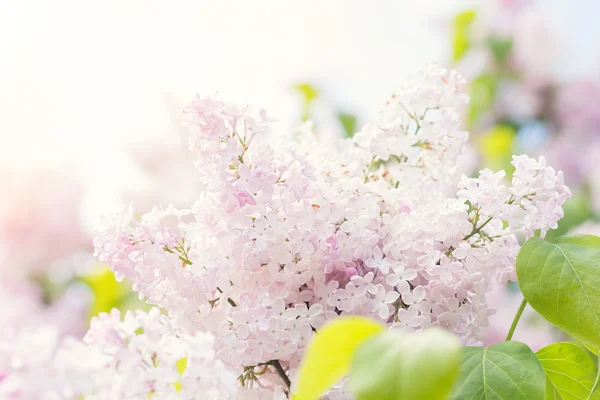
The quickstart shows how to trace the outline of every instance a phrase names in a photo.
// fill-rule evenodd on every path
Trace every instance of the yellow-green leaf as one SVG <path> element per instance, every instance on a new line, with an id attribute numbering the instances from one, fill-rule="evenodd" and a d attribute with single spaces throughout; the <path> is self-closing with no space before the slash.
<path id="1" fill-rule="evenodd" d="M 89 312 L 91 318 L 101 312 L 109 312 L 114 307 L 116 307 L 119 301 L 130 289 L 126 284 L 117 282 L 112 271 L 108 267 L 102 266 L 82 278 L 83 281 L 90 287 L 94 294 L 94 299 Z"/>
<path id="2" fill-rule="evenodd" d="M 316 400 L 330 387 L 349 371 L 352 359 L 359 345 L 372 336 L 384 330 L 382 325 L 369 319 L 358 317 L 336 319 L 319 330 L 308 345 L 298 374 L 296 390 L 293 400 Z"/>
<path id="3" fill-rule="evenodd" d="M 590 395 L 596 376 L 596 368 L 593 360 L 587 351 L 580 347 L 572 343 L 566 342 L 555 343 L 541 349 L 536 354 L 541 363 L 546 375 L 547 381 L 547 399 L 560 398 L 564 400 L 576 400 L 587 399 Z M 550 385 L 552 389 L 549 394 Z"/>
<path id="4" fill-rule="evenodd" d="M 596 347 L 587 343 L 584 343 L 585 347 L 593 354 L 597 356 L 599 356 L 600 354 L 600 350 Z"/>
<path id="5" fill-rule="evenodd" d="M 454 18 L 453 25 L 453 62 L 458 62 L 463 57 L 470 47 L 471 44 L 469 38 L 469 28 L 475 18 L 476 14 L 475 10 L 468 10 L 459 14 Z"/>

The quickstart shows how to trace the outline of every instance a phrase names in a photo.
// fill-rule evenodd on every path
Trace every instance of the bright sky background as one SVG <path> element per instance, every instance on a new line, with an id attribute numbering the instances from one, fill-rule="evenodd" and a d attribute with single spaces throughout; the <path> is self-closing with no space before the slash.
<path id="1" fill-rule="evenodd" d="M 149 135 L 160 135 L 177 130 L 176 111 L 196 92 L 204 94 L 218 91 L 223 98 L 264 107 L 281 120 L 280 129 L 287 128 L 299 113 L 298 101 L 288 87 L 296 81 L 313 81 L 336 103 L 367 118 L 374 115 L 403 77 L 431 61 L 446 61 L 449 46 L 441 21 L 471 1 L 457 0 L 420 0 L 350 1 L 346 0 L 248 1 L 55 0 L 51 1 L 0 0 L 0 160 L 11 165 L 50 165 L 68 161 L 84 176 L 93 192 L 95 206 L 103 213 L 113 204 L 115 182 L 125 186 L 129 177 L 122 145 Z M 600 74 L 600 25 L 597 21 L 600 5 L 596 0 L 542 0 L 544 11 L 558 27 L 567 43 L 564 64 L 557 69 L 565 76 Z"/>

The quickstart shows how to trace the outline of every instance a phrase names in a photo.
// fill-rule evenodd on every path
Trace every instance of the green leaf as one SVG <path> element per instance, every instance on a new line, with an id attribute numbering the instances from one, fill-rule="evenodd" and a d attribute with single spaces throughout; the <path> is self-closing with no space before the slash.
<path id="1" fill-rule="evenodd" d="M 587 351 L 580 347 L 572 343 L 566 342 L 555 343 L 539 350 L 536 354 L 544 369 L 549 385 L 560 396 L 558 397 L 553 393 L 547 393 L 547 398 L 561 398 L 564 400 L 572 400 L 587 399 L 591 392 L 595 379 L 595 366 L 594 362 Z"/>
<path id="2" fill-rule="evenodd" d="M 388 331 L 371 338 L 359 347 L 352 364 L 350 375 L 350 389 L 358 400 L 391 400 L 400 399 L 423 400 L 445 400 L 451 391 L 460 369 L 460 341 L 452 334 L 439 329 L 430 329 L 419 333 L 404 333 L 396 331 Z"/>
<path id="3" fill-rule="evenodd" d="M 518 279 L 523 295 L 533 308 L 549 321 L 577 339 L 596 348 L 600 347 L 600 238 L 592 235 L 561 236 L 552 243 L 536 237 L 529 239 L 522 247 L 517 258 L 516 266 Z"/>
<path id="4" fill-rule="evenodd" d="M 560 395 L 555 388 L 552 383 L 547 377 L 546 380 L 546 395 L 545 400 L 562 400 L 561 396 Z"/>
<path id="5" fill-rule="evenodd" d="M 467 10 L 455 16 L 453 23 L 453 62 L 456 63 L 461 60 L 469 49 L 471 45 L 469 37 L 469 29 L 476 16 L 476 11 L 472 10 Z"/>
<path id="6" fill-rule="evenodd" d="M 486 41 L 486 43 L 491 52 L 494 56 L 497 62 L 501 63 L 505 60 L 512 50 L 513 42 L 511 38 L 503 38 L 494 36 L 490 36 Z"/>
<path id="7" fill-rule="evenodd" d="M 337 111 L 337 119 L 341 124 L 344 130 L 346 137 L 350 138 L 354 136 L 356 127 L 357 119 L 355 115 L 343 112 L 344 111 Z"/>
<path id="8" fill-rule="evenodd" d="M 488 73 L 485 73 L 480 75 L 471 82 L 469 93 L 470 97 L 469 110 L 469 124 L 472 126 L 479 120 L 480 116 L 492 106 L 496 95 L 498 83 L 497 77 Z"/>
<path id="9" fill-rule="evenodd" d="M 350 370 L 351 361 L 358 346 L 372 336 L 384 330 L 383 325 L 365 318 L 355 317 L 357 318 L 338 318 L 317 331 L 307 348 L 298 373 L 297 382 L 297 391 L 293 397 L 294 400 L 315 400 Z"/>
<path id="10" fill-rule="evenodd" d="M 527 345 L 513 341 L 507 341 L 486 348 L 480 347 L 463 347 L 461 372 L 454 391 L 453 400 L 469 399 L 474 400 L 540 400 L 545 398 L 546 383 L 543 369 L 539 361 Z"/>
<path id="11" fill-rule="evenodd" d="M 586 343 L 584 343 L 584 345 L 587 349 L 589 351 L 593 354 L 597 356 L 600 354 L 600 350 L 597 348 L 593 346 Z"/>

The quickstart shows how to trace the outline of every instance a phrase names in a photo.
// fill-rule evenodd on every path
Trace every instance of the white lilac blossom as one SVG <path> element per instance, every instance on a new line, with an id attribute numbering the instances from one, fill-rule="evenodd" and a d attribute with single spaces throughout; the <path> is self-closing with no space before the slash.
<path id="1" fill-rule="evenodd" d="M 197 156 L 195 164 L 207 188 L 188 209 L 156 208 L 136 221 L 131 212 L 113 217 L 95 239 L 96 255 L 113 269 L 118 278 L 131 278 L 140 297 L 165 309 L 169 330 L 165 337 L 187 338 L 206 333 L 214 335 L 215 358 L 239 379 L 240 394 L 261 398 L 290 392 L 283 371 L 293 380 L 308 339 L 326 322 L 342 315 L 366 315 L 386 323 L 391 328 L 415 332 L 434 325 L 457 333 L 465 343 L 478 343 L 493 311 L 486 302 L 486 292 L 497 283 L 515 278 L 514 266 L 521 239 L 552 229 L 563 215 L 562 204 L 570 194 L 561 174 L 546 165 L 544 158 L 514 157 L 512 185 L 503 183 L 504 172 L 483 171 L 475 178 L 460 177 L 457 164 L 469 135 L 460 128 L 462 108 L 469 100 L 462 92 L 463 80 L 457 73 L 431 65 L 391 98 L 378 120 L 366 126 L 351 139 L 323 143 L 313 136 L 308 147 L 301 144 L 282 149 L 271 147 L 269 120 L 264 111 L 255 114 L 248 108 L 198 96 L 185 111 L 185 125 L 191 131 L 190 148 Z M 163 336 L 144 331 L 146 346 L 160 353 Z M 340 390 L 331 393 L 330 398 L 346 398 Z M 95 341 L 113 340 L 99 336 Z"/>

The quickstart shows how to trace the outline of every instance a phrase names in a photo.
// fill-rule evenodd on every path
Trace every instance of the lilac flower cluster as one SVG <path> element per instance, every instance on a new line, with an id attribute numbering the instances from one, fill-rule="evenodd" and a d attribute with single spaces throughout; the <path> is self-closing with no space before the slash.
<path id="1" fill-rule="evenodd" d="M 570 193 L 560 173 L 547 166 L 544 160 L 519 156 L 512 159 L 515 170 L 510 187 L 504 184 L 502 172 L 482 171 L 477 178 L 460 177 L 458 163 L 469 134 L 460 129 L 462 108 L 469 100 L 461 91 L 464 81 L 457 73 L 432 65 L 391 98 L 378 120 L 366 126 L 352 138 L 331 143 L 314 136 L 303 143 L 280 149 L 270 137 L 270 121 L 263 110 L 255 114 L 246 106 L 229 105 L 213 97 L 197 97 L 185 111 L 185 126 L 191 131 L 190 148 L 196 155 L 196 167 L 207 188 L 189 209 L 156 208 L 136 221 L 131 212 L 113 217 L 94 239 L 97 256 L 112 267 L 118 278 L 129 277 L 140 297 L 166 310 L 163 317 L 154 312 L 129 318 L 115 329 L 114 315 L 96 319 L 86 339 L 117 360 L 122 351 L 131 362 L 112 363 L 106 368 L 129 382 L 132 375 L 144 381 L 145 393 L 168 393 L 176 379 L 172 363 L 186 356 L 189 361 L 211 349 L 210 362 L 238 378 L 235 391 L 227 392 L 231 398 L 285 398 L 289 388 L 309 339 L 325 322 L 342 315 L 365 315 L 380 320 L 393 329 L 416 331 L 435 325 L 456 333 L 466 343 L 477 343 L 493 311 L 487 304 L 486 293 L 495 283 L 514 279 L 514 266 L 521 239 L 552 229 L 563 214 L 562 205 Z M 181 392 L 200 393 L 232 389 L 209 373 L 206 381 L 195 376 L 181 380 Z M 332 391 L 329 398 L 347 398 L 342 390 Z M 145 326 L 141 321 L 150 317 L 162 321 Z M 144 334 L 133 336 L 139 326 Z M 162 361 L 152 361 L 153 353 Z"/>

